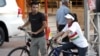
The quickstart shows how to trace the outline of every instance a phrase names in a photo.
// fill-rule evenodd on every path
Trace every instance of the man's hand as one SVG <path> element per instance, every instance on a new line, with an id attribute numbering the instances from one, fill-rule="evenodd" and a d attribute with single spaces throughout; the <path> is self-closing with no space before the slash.
<path id="1" fill-rule="evenodd" d="M 38 33 L 37 32 L 33 32 L 33 34 L 37 35 Z"/>

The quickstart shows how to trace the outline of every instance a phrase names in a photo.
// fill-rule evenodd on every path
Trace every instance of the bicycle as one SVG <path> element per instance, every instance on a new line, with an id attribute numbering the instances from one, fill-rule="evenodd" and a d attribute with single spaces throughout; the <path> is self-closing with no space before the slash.
<path id="1" fill-rule="evenodd" d="M 21 30 L 25 32 L 25 43 L 26 43 L 25 46 L 19 47 L 18 47 L 14 49 L 9 52 L 8 56 L 30 56 L 29 50 L 31 39 L 29 37 L 26 42 L 26 38 L 27 32 L 28 34 L 28 35 L 32 36 L 26 31 L 26 30 L 21 28 L 20 30 Z"/>
<path id="2" fill-rule="evenodd" d="M 25 41 L 26 45 L 24 46 L 18 47 L 14 49 L 9 52 L 8 56 L 30 56 L 29 50 L 30 52 L 29 47 L 30 49 L 30 43 L 31 41 L 29 37 L 27 40 L 27 41 Z M 50 47 L 51 47 L 51 50 L 49 54 L 47 55 L 50 56 L 58 56 L 57 53 L 56 48 L 58 48 L 53 46 L 54 42 L 55 43 L 51 38 L 49 41 L 49 47 L 47 49 Z M 77 52 L 67 51 L 62 50 L 62 52 L 64 52 L 70 54 L 70 56 L 77 55 L 78 53 Z M 28 32 L 24 29 L 19 29 L 22 30 L 25 32 L 25 40 L 26 40 L 26 34 L 28 33 L 29 36 L 30 35 L 31 36 Z M 62 45 L 64 44 L 59 44 Z M 55 53 L 56 53 L 56 54 L 55 55 Z"/>
<path id="3" fill-rule="evenodd" d="M 57 46 L 57 45 L 60 45 L 61 46 L 62 45 L 67 43 L 63 42 L 60 44 L 58 44 L 57 43 L 56 48 L 54 45 L 53 47 L 53 43 L 55 45 L 55 44 L 56 42 L 51 39 L 49 42 L 50 43 L 49 46 L 51 47 L 51 51 L 49 52 L 48 56 L 59 56 L 57 50 L 59 47 L 60 46 Z M 78 56 L 78 52 L 74 51 L 72 51 L 71 49 L 67 51 L 62 50 L 61 52 L 63 52 L 67 54 L 69 55 L 67 56 L 74 56 L 74 55 Z M 61 54 L 61 56 L 62 56 L 62 55 Z"/>

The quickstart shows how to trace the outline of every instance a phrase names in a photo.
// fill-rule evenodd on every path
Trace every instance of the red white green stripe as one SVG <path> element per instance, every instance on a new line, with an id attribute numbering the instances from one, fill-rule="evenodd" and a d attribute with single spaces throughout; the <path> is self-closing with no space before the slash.
<path id="1" fill-rule="evenodd" d="M 75 33 L 70 36 L 69 36 L 71 40 L 74 40 L 80 37 L 79 36 L 76 31 Z"/>

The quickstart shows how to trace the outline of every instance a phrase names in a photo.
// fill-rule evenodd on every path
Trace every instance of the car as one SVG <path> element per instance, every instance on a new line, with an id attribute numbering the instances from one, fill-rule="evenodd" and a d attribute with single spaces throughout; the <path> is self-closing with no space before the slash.
<path id="1" fill-rule="evenodd" d="M 0 0 L 0 46 L 2 46 L 4 42 L 9 42 L 9 37 L 12 36 L 13 36 L 20 33 L 20 30 L 17 29 L 18 27 L 24 24 L 24 22 L 22 18 L 22 11 L 20 7 L 18 5 L 16 1 L 17 0 Z"/>

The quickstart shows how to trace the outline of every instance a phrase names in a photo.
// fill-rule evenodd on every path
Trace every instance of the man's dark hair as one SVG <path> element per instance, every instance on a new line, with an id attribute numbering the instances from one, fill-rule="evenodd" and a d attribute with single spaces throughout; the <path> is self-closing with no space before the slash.
<path id="1" fill-rule="evenodd" d="M 33 1 L 31 4 L 31 6 L 34 5 L 39 5 L 39 2 L 37 2 Z"/>
<path id="2" fill-rule="evenodd" d="M 74 17 L 74 23 L 75 21 L 78 22 L 77 15 L 76 13 L 68 13 Z"/>

